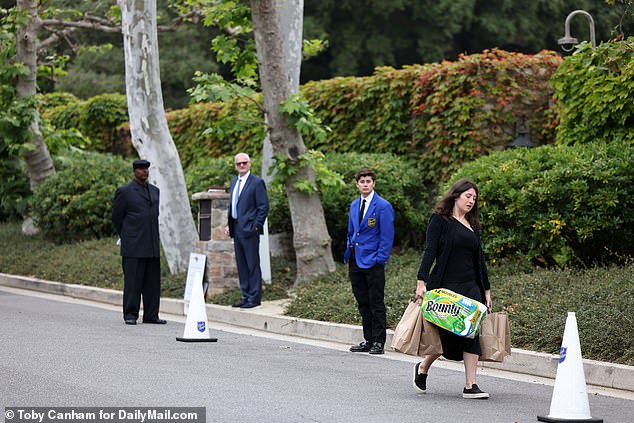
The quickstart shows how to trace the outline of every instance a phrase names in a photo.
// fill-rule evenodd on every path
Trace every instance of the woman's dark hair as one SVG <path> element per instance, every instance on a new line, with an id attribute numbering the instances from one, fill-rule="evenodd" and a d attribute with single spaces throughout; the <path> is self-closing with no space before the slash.
<path id="1" fill-rule="evenodd" d="M 434 212 L 448 219 L 452 216 L 452 212 L 457 198 L 466 191 L 472 188 L 476 191 L 476 200 L 471 210 L 467 213 L 465 217 L 472 227 L 479 230 L 481 227 L 479 217 L 479 208 L 478 203 L 479 195 L 479 191 L 475 183 L 468 179 L 461 179 L 454 183 L 443 197 L 439 201 L 434 208 Z"/>

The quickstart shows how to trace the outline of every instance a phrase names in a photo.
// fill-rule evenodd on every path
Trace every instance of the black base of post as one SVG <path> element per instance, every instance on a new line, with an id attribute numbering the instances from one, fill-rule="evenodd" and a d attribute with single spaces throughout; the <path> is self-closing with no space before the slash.
<path id="1" fill-rule="evenodd" d="M 176 340 L 182 342 L 217 342 L 217 338 L 188 338 L 176 337 Z"/>
<path id="2" fill-rule="evenodd" d="M 589 419 L 570 419 L 554 418 L 547 416 L 537 416 L 537 420 L 548 423 L 603 423 L 603 419 L 587 418 Z"/>

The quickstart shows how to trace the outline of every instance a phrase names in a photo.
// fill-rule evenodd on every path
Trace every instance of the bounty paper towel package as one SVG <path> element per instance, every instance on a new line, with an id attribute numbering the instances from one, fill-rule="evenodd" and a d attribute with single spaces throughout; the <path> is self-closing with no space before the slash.
<path id="1" fill-rule="evenodd" d="M 469 338 L 474 338 L 479 331 L 481 322 L 486 314 L 486 306 L 478 301 L 469 298 L 456 293 L 450 290 L 442 288 L 425 292 L 425 302 L 422 308 L 423 315 L 426 320 L 455 334 Z"/>

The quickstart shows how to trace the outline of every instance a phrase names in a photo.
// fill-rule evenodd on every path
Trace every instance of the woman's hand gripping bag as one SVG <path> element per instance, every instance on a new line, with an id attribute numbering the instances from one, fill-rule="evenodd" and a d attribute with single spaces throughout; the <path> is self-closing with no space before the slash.
<path id="1" fill-rule="evenodd" d="M 423 316 L 426 320 L 457 335 L 473 339 L 479 332 L 480 328 L 480 324 L 485 315 L 487 310 L 485 305 L 477 301 L 456 293 L 447 289 L 442 288 L 427 291 L 425 295 L 425 301 L 422 308 Z"/>

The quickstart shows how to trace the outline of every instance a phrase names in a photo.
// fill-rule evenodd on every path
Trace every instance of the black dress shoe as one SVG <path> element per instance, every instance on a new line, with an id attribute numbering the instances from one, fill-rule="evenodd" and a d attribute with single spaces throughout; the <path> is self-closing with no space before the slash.
<path id="1" fill-rule="evenodd" d="M 369 341 L 364 341 L 359 344 L 360 345 L 355 345 L 351 346 L 349 350 L 352 352 L 368 352 L 370 351 L 372 347 L 372 343 Z"/>
<path id="2" fill-rule="evenodd" d="M 260 303 L 255 303 L 247 302 L 239 307 L 242 309 L 249 309 L 258 307 L 262 304 Z"/>
<path id="3" fill-rule="evenodd" d="M 243 306 L 248 302 L 244 299 L 241 300 L 241 301 L 232 305 L 233 308 L 238 308 Z"/>
<path id="4" fill-rule="evenodd" d="M 125 322 L 126 325 L 136 325 L 136 320 L 128 319 L 126 319 Z"/>
<path id="5" fill-rule="evenodd" d="M 369 351 L 370 354 L 384 354 L 384 344 L 379 342 L 374 342 L 371 347 Z"/>
<path id="6" fill-rule="evenodd" d="M 160 319 L 156 318 L 158 319 L 147 320 L 143 320 L 143 323 L 146 324 L 166 324 L 167 322 L 166 320 Z"/>

